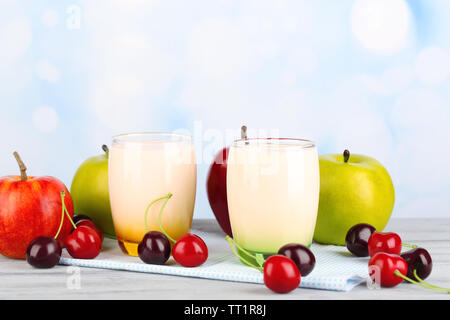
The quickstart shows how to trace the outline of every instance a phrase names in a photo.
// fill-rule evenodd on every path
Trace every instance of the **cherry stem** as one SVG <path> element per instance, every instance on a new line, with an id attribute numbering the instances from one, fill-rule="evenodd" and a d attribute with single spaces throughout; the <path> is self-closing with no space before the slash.
<path id="1" fill-rule="evenodd" d="M 60 224 L 57 232 L 53 239 L 56 239 L 59 235 L 60 231 L 61 231 L 64 220 L 64 214 L 66 214 L 72 224 L 75 229 L 77 228 L 69 214 L 67 209 L 65 205 L 65 192 L 63 191 L 61 191 L 60 196 L 61 196 L 62 208 L 62 215 Z"/>
<path id="2" fill-rule="evenodd" d="M 415 284 L 424 288 L 433 290 L 442 291 L 449 293 L 450 293 L 450 291 L 449 289 L 441 288 L 436 286 L 430 285 L 427 283 L 421 283 L 413 280 L 409 278 L 403 274 L 398 270 L 395 270 L 394 274 L 397 276 L 398 276 L 411 283 Z"/>
<path id="3" fill-rule="evenodd" d="M 402 243 L 402 246 L 410 248 L 418 248 L 418 246 L 417 245 L 413 245 L 405 243 Z"/>
<path id="4" fill-rule="evenodd" d="M 160 212 L 158 218 L 158 223 L 159 227 L 162 232 L 171 242 L 176 243 L 176 240 L 175 240 L 171 237 L 169 235 L 164 229 L 162 225 L 162 214 L 165 207 L 167 203 L 172 196 L 172 195 L 170 192 L 167 196 L 167 198 L 164 202 L 160 210 Z"/>
<path id="5" fill-rule="evenodd" d="M 416 268 L 413 272 L 414 275 L 417 280 L 421 283 L 435 289 L 445 291 L 448 293 L 450 293 L 450 289 L 443 288 L 429 283 L 421 279 L 417 274 L 417 270 Z"/>
<path id="6" fill-rule="evenodd" d="M 64 201 L 65 195 L 64 191 L 60 191 L 62 192 L 60 193 L 62 205 L 61 204 L 62 211 L 61 209 L 62 213 L 60 224 L 57 232 L 55 236 L 54 235 L 54 239 L 57 239 L 62 228 L 62 227 L 64 220 L 65 212 L 65 208 Z"/>
<path id="7" fill-rule="evenodd" d="M 74 228 L 75 229 L 77 229 L 77 227 L 75 223 L 73 222 L 72 218 L 69 213 L 66 206 L 65 207 L 65 203 L 63 200 L 62 204 L 65 212 L 69 220 Z M 63 197 L 65 197 L 65 193 L 63 190 L 61 193 Z"/>
<path id="8" fill-rule="evenodd" d="M 162 225 L 161 219 L 162 217 L 162 213 L 168 201 L 173 195 L 172 193 L 168 193 L 166 196 L 160 197 L 152 201 L 147 207 L 145 213 L 145 226 L 146 232 L 150 232 L 148 225 L 148 214 L 150 209 L 153 205 L 155 203 L 161 200 L 166 199 L 161 208 L 159 213 L 158 220 L 159 227 L 161 231 L 171 242 L 176 243 L 176 240 L 175 240 L 167 234 Z"/>
<path id="9" fill-rule="evenodd" d="M 26 181 L 27 180 L 27 176 L 26 172 L 27 168 L 23 162 L 20 156 L 16 150 L 13 154 L 19 166 L 21 174 L 21 179 L 22 181 Z"/>
<path id="10" fill-rule="evenodd" d="M 234 254 L 242 261 L 246 264 L 263 272 L 263 269 L 262 264 L 260 264 L 256 256 L 250 253 L 234 241 L 231 237 L 227 236 L 225 238 L 228 242 Z M 255 259 L 259 265 L 257 265 L 253 264 L 248 261 L 240 254 L 234 249 L 233 245 L 239 249 L 242 252 L 253 259 Z"/>

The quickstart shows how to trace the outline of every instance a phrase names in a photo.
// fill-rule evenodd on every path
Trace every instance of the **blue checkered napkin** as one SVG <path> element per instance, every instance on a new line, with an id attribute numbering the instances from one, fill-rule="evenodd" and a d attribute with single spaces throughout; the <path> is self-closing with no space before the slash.
<path id="1" fill-rule="evenodd" d="M 208 246 L 209 256 L 207 261 L 201 266 L 194 268 L 185 268 L 177 264 L 171 257 L 165 265 L 152 265 L 143 263 L 139 258 L 123 255 L 115 240 L 105 239 L 102 252 L 97 258 L 92 260 L 74 259 L 64 252 L 59 264 L 65 265 L 85 267 L 160 274 L 211 279 L 218 280 L 257 283 L 263 284 L 263 276 L 260 271 L 242 264 L 236 256 L 232 253 L 228 244 L 221 235 L 204 233 L 194 230 L 192 232 L 202 237 Z M 316 265 L 313 271 L 307 276 L 302 278 L 300 287 L 339 291 L 348 291 L 366 280 L 368 276 L 367 258 L 358 258 L 351 255 L 345 247 L 319 245 L 314 243 L 311 248 L 316 258 Z"/>

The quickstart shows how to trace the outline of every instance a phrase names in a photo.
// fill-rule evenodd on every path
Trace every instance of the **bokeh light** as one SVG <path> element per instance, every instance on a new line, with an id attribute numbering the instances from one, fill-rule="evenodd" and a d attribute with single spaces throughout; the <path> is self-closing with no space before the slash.
<path id="1" fill-rule="evenodd" d="M 375 1 L 369 0 L 356 0 L 351 11 L 351 25 L 353 34 L 361 45 L 365 48 L 376 53 L 385 54 L 389 54 L 394 53 L 404 48 L 409 40 L 411 25 L 411 16 L 408 6 L 404 0 L 379 0 Z"/>
<path id="2" fill-rule="evenodd" d="M 430 208 L 429 216 L 448 216 L 450 181 L 449 151 L 450 137 L 450 24 L 446 13 L 450 7 L 446 2 L 437 0 L 415 2 L 404 0 L 288 0 L 164 1 L 129 0 L 27 1 L 2 0 L 0 5 L 0 131 L 6 139 L 0 139 L 0 147 L 6 155 L 0 158 L 1 175 L 15 173 L 16 165 L 10 155 L 17 148 L 32 166 L 34 174 L 54 175 L 70 185 L 75 170 L 84 159 L 101 152 L 100 145 L 109 143 L 113 134 L 134 131 L 162 131 L 185 130 L 205 138 L 204 147 L 214 134 L 225 135 L 219 142 L 197 153 L 208 162 L 216 150 L 236 137 L 242 124 L 246 124 L 252 135 L 279 135 L 316 140 L 320 153 L 341 153 L 344 148 L 374 157 L 383 163 L 391 174 L 396 190 L 395 217 L 422 217 L 424 208 Z M 198 165 L 198 185 L 195 218 L 213 218 L 203 186 L 209 162 Z M 79 28 L 68 28 L 68 23 L 73 5 L 80 15 Z"/>

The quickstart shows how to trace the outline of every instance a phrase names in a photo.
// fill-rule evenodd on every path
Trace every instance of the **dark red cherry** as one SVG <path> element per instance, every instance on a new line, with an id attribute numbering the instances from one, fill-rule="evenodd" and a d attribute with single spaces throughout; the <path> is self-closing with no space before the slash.
<path id="1" fill-rule="evenodd" d="M 165 235 L 160 232 L 156 231 L 150 231 L 145 234 L 142 241 L 138 244 L 138 255 L 142 261 L 148 264 L 155 264 L 162 265 L 169 259 L 171 252 L 171 248 L 170 243 L 168 239 Z"/>
<path id="2" fill-rule="evenodd" d="M 314 255 L 309 248 L 303 245 L 294 243 L 290 243 L 285 245 L 279 249 L 278 254 L 285 256 L 293 260 L 299 270 L 302 277 L 306 276 L 311 273 L 314 268 L 316 261 Z"/>
<path id="3" fill-rule="evenodd" d="M 431 274 L 432 268 L 432 260 L 430 255 L 426 249 L 418 247 L 420 248 L 415 248 L 407 251 L 403 253 L 401 253 L 401 257 L 407 262 L 408 266 L 408 271 L 407 276 L 412 279 L 417 279 L 414 275 L 414 271 L 415 269 L 418 276 L 421 280 L 425 279 Z"/>
<path id="4" fill-rule="evenodd" d="M 74 224 L 78 224 L 76 223 L 82 220 L 88 220 L 92 221 L 92 219 L 88 216 L 80 214 L 78 215 L 74 215 L 74 217 L 72 219 Z"/>
<path id="5" fill-rule="evenodd" d="M 59 243 L 56 239 L 49 237 L 41 236 L 34 239 L 29 245 L 27 249 L 26 255 L 26 259 L 28 263 L 34 267 L 39 268 L 51 268 L 55 266 L 59 261 L 62 253 L 62 249 Z"/>
<path id="6" fill-rule="evenodd" d="M 368 245 L 368 241 L 373 232 L 377 231 L 372 225 L 364 223 L 360 223 L 350 228 L 347 233 L 346 238 L 346 246 L 348 250 L 356 256 L 360 257 L 364 257 L 369 256 Z"/>

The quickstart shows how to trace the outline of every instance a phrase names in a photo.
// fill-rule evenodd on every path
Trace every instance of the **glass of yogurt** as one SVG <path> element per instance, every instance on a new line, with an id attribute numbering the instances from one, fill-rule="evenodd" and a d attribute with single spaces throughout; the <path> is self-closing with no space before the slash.
<path id="1" fill-rule="evenodd" d="M 230 221 L 234 240 L 242 247 L 254 253 L 271 254 L 277 253 L 280 247 L 288 243 L 297 243 L 309 246 L 312 242 L 318 210 L 320 182 L 318 153 L 315 143 L 308 140 L 284 138 L 254 138 L 236 140 L 230 147 L 227 170 L 227 197 Z"/>
<path id="2" fill-rule="evenodd" d="M 172 238 L 176 240 L 190 231 L 193 215 L 196 193 L 196 165 L 195 154 L 191 136 L 181 134 L 152 132 L 154 133 L 135 133 L 118 135 L 113 138 L 113 142 L 109 152 L 109 165 L 108 169 L 110 198 L 113 221 L 118 241 L 122 251 L 130 255 L 137 256 L 137 247 L 146 232 L 146 224 L 150 231 L 160 231 L 158 218 L 161 207 L 165 201 L 157 201 L 150 208 L 146 222 L 145 217 L 146 209 L 153 200 L 163 197 L 171 192 L 172 196 L 164 208 L 161 218 L 161 224 L 163 228 Z"/>

